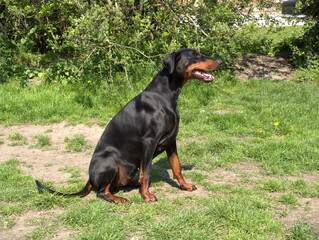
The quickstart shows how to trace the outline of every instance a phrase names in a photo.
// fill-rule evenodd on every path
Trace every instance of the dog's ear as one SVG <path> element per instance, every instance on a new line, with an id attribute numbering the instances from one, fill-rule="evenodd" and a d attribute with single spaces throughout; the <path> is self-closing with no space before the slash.
<path id="1" fill-rule="evenodd" d="M 163 66 L 168 70 L 171 75 L 174 71 L 176 63 L 179 58 L 179 54 L 176 52 L 172 52 L 174 53 L 171 53 L 165 56 L 162 62 Z"/>

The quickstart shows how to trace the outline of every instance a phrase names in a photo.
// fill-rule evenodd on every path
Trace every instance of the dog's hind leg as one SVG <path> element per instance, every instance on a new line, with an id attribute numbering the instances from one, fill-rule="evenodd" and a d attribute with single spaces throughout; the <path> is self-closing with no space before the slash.
<path id="1" fill-rule="evenodd" d="M 155 195 L 149 192 L 149 182 L 151 171 L 152 158 L 154 155 L 155 149 L 157 145 L 152 138 L 145 138 L 147 139 L 143 139 L 142 146 L 143 151 L 142 155 L 140 170 L 140 177 L 139 181 L 141 185 L 141 192 L 142 198 L 146 201 L 150 201 L 154 202 L 158 200 L 157 199 Z"/>
<path id="2" fill-rule="evenodd" d="M 114 195 L 110 193 L 110 189 L 109 191 L 111 185 L 110 184 L 108 185 L 107 186 L 103 192 L 103 190 L 97 193 L 97 197 L 105 200 L 115 202 L 117 204 L 121 204 L 126 203 L 129 201 L 125 198 L 119 197 Z"/>
<path id="3" fill-rule="evenodd" d="M 116 196 L 110 193 L 110 187 L 116 187 L 118 179 L 119 173 L 119 167 L 118 160 L 116 154 L 107 154 L 107 156 L 99 157 L 95 156 L 95 158 L 91 160 L 90 172 L 91 180 L 96 188 L 98 192 L 97 197 L 105 200 L 114 202 L 120 204 L 127 202 L 128 200 L 124 198 Z"/>

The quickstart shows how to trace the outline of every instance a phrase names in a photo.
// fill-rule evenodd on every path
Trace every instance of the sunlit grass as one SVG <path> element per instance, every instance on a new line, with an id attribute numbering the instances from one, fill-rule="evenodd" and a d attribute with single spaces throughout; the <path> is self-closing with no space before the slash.
<path id="1" fill-rule="evenodd" d="M 50 237 L 62 226 L 81 233 L 73 235 L 69 238 L 96 239 L 127 239 L 143 237 L 147 239 L 284 239 L 288 237 L 295 240 L 297 236 L 312 236 L 311 226 L 306 223 L 298 223 L 287 232 L 284 228 L 282 222 L 274 219 L 273 210 L 280 206 L 297 207 L 300 197 L 318 197 L 319 187 L 318 180 L 311 183 L 305 180 L 296 180 L 286 181 L 285 177 L 319 170 L 318 160 L 319 156 L 318 148 L 319 134 L 318 123 L 319 115 L 318 106 L 319 92 L 318 86 L 279 81 L 255 80 L 241 82 L 222 72 L 214 83 L 208 84 L 193 80 L 187 82 L 180 95 L 179 110 L 181 119 L 178 139 L 178 151 L 185 177 L 203 188 L 209 197 L 196 197 L 196 195 L 178 196 L 181 190 L 173 186 L 163 191 L 164 184 L 169 183 L 170 166 L 164 153 L 154 160 L 158 168 L 152 168 L 151 187 L 155 188 L 159 201 L 153 204 L 144 203 L 139 193 L 129 196 L 130 205 L 120 206 L 97 199 L 64 198 L 46 193 L 39 193 L 32 177 L 24 175 L 19 168 L 20 163 L 15 158 L 1 164 L 0 185 L 0 213 L 3 218 L 1 224 L 6 230 L 13 226 L 15 221 L 14 215 L 20 215 L 30 210 L 46 210 L 62 208 L 62 213 L 48 224 L 44 221 L 39 223 L 34 230 L 26 236 L 32 239 Z M 66 120 L 72 123 L 86 122 L 93 117 L 105 125 L 116 112 L 144 88 L 147 82 L 145 78 L 132 89 L 116 86 L 90 89 L 85 86 L 71 86 L 64 88 L 46 85 L 21 87 L 13 83 L 1 85 L 0 92 L 7 101 L 0 101 L 0 123 L 7 125 L 30 122 L 46 124 L 58 121 Z M 257 163 L 268 177 L 264 179 L 255 180 L 251 178 L 246 184 L 251 186 L 214 182 L 209 175 L 214 173 L 216 168 L 232 166 L 245 161 L 251 161 Z M 66 186 L 55 186 L 50 182 L 45 182 L 46 186 L 62 192 L 74 192 L 79 190 L 85 185 L 80 176 L 80 170 L 74 166 L 59 169 L 72 174 Z M 82 148 L 85 143 L 85 135 L 77 139 L 70 137 L 66 144 L 75 139 L 72 145 Z M 127 194 L 120 190 L 120 194 Z M 9 139 L 8 144 L 14 141 Z"/>

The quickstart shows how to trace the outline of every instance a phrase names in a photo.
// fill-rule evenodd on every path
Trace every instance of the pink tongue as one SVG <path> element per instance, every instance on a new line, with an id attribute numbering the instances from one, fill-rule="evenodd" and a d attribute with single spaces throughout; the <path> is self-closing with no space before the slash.
<path id="1" fill-rule="evenodd" d="M 195 71 L 194 74 L 201 78 L 202 78 L 207 81 L 211 81 L 214 80 L 214 76 L 212 74 L 204 73 L 206 72 Z"/>

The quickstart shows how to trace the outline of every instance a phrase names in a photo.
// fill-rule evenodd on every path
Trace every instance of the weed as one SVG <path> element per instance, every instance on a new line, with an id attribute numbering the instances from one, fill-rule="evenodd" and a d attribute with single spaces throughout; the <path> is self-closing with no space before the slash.
<path id="1" fill-rule="evenodd" d="M 313 196 L 314 192 L 315 189 L 311 187 L 311 186 L 307 181 L 302 179 L 298 179 L 290 184 L 290 188 L 295 192 L 298 194 L 300 194 L 305 197 Z"/>
<path id="2" fill-rule="evenodd" d="M 37 142 L 36 143 L 33 147 L 40 148 L 44 148 L 49 149 L 47 148 L 51 147 L 52 143 L 51 138 L 47 135 L 37 135 L 33 137 Z"/>
<path id="3" fill-rule="evenodd" d="M 53 163 L 48 163 L 44 164 L 45 167 L 49 167 L 53 166 Z"/>
<path id="4" fill-rule="evenodd" d="M 298 203 L 298 199 L 296 195 L 292 193 L 286 193 L 282 194 L 279 198 L 279 202 L 283 203 L 284 204 L 293 205 L 297 205 Z"/>
<path id="5" fill-rule="evenodd" d="M 29 233 L 26 234 L 25 237 L 27 240 L 36 239 L 52 239 L 56 234 L 57 228 L 57 224 L 55 225 L 49 224 L 43 225 L 45 224 L 41 224 L 39 225 L 41 226 L 37 225 L 37 228 Z"/>
<path id="6" fill-rule="evenodd" d="M 81 152 L 83 147 L 86 145 L 87 141 L 85 138 L 86 137 L 82 134 L 77 134 L 73 137 L 75 138 L 69 138 L 67 137 L 63 140 L 67 143 L 66 148 L 67 150 L 72 151 Z"/>
<path id="7" fill-rule="evenodd" d="M 262 180 L 259 185 L 260 188 L 268 191 L 271 192 L 283 191 L 287 189 L 287 184 L 284 182 L 280 180 L 276 179 L 271 179 L 267 180 Z"/>
<path id="8" fill-rule="evenodd" d="M 27 138 L 20 133 L 16 132 L 16 133 L 9 135 L 9 139 L 15 142 L 13 142 L 8 145 L 13 146 L 17 146 L 26 145 L 27 143 Z"/>
<path id="9" fill-rule="evenodd" d="M 4 216 L 6 217 L 2 217 L 0 220 L 0 229 L 2 229 L 6 230 L 10 229 L 14 226 L 15 222 L 14 223 L 15 218 L 12 216 Z"/>
<path id="10" fill-rule="evenodd" d="M 314 239 L 313 236 L 313 230 L 310 224 L 306 222 L 298 220 L 294 225 L 292 228 L 288 229 L 287 234 L 287 239 L 292 240 L 307 240 Z"/>
<path id="11" fill-rule="evenodd" d="M 71 173 L 71 176 L 69 180 L 68 179 L 68 183 L 72 184 L 73 183 L 83 183 L 83 180 L 80 175 L 82 171 L 82 169 L 78 167 L 75 166 L 71 167 L 65 166 L 67 167 L 59 168 L 59 171 L 63 171 L 69 173 Z"/>

